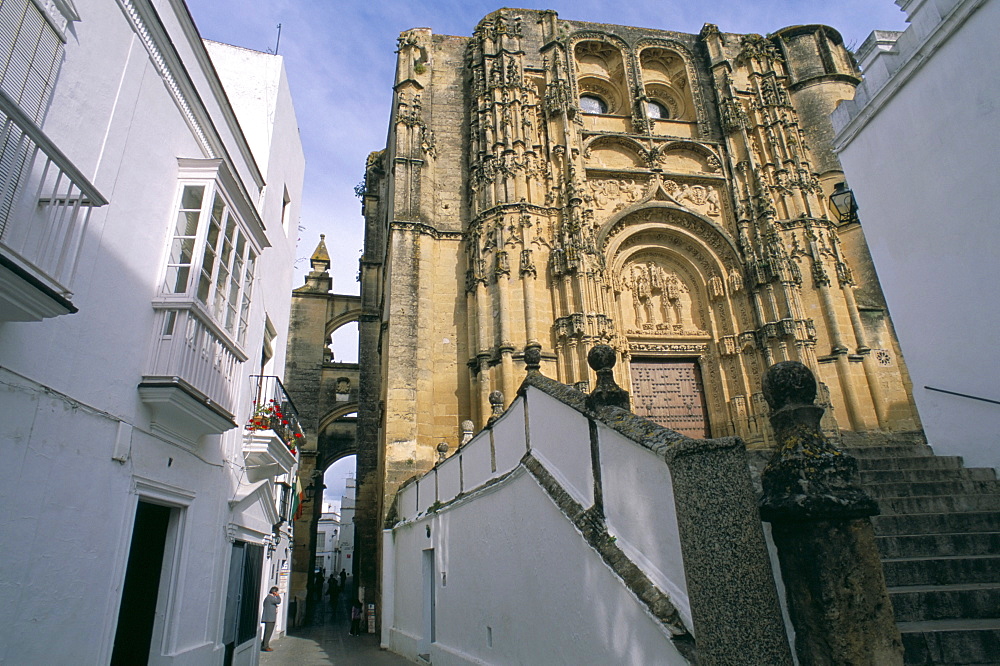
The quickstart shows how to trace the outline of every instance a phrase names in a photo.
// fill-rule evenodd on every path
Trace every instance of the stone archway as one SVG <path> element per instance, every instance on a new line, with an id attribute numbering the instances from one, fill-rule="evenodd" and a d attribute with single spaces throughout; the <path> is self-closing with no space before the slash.
<path id="1" fill-rule="evenodd" d="M 677 429 L 691 428 L 690 435 L 711 436 L 749 433 L 731 417 L 733 403 L 746 405 L 751 378 L 747 370 L 747 359 L 741 359 L 735 344 L 741 332 L 752 328 L 741 278 L 742 266 L 732 237 L 714 221 L 666 202 L 648 202 L 611 219 L 600 232 L 599 239 L 608 266 L 615 306 L 624 361 L 621 380 L 635 391 L 645 386 L 655 395 L 648 396 L 650 414 L 685 413 L 678 422 L 661 424 Z M 635 373 L 630 363 L 637 363 Z"/>
<path id="2" fill-rule="evenodd" d="M 312 488 L 314 497 L 303 502 L 294 522 L 294 547 L 292 560 L 291 593 L 293 597 L 307 602 L 306 607 L 311 611 L 315 598 L 312 589 L 315 585 L 313 574 L 316 560 L 316 531 L 322 512 L 323 475 L 332 464 L 345 456 L 358 454 L 357 419 L 359 368 L 357 363 L 335 362 L 329 348 L 330 336 L 339 328 L 359 321 L 361 314 L 360 296 L 332 294 L 325 248 L 321 242 L 312 258 L 313 271 L 307 275 L 305 285 L 293 291 L 290 328 L 287 348 L 285 386 L 298 407 L 306 441 L 300 446 L 299 481 L 302 490 Z"/>

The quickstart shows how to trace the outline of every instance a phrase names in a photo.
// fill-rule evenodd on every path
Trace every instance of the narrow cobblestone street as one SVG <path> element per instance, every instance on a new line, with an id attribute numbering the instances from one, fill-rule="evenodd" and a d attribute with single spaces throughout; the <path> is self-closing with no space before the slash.
<path id="1" fill-rule="evenodd" d="M 345 598 L 341 596 L 334 610 L 325 599 L 321 608 L 317 609 L 317 619 L 312 625 L 293 629 L 291 634 L 271 641 L 272 652 L 262 652 L 260 662 L 261 666 L 307 666 L 328 664 L 366 666 L 379 666 L 402 665 L 413 663 L 399 655 L 380 649 L 377 634 L 350 635 L 349 607 L 345 605 Z"/>

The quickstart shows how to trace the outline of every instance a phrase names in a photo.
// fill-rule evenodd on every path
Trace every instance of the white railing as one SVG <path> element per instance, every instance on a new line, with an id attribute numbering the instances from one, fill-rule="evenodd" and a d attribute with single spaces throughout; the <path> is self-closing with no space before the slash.
<path id="1" fill-rule="evenodd" d="M 150 359 L 148 377 L 178 377 L 203 394 L 231 414 L 235 411 L 237 377 L 241 363 L 248 358 L 234 345 L 195 303 L 154 303 L 156 314 L 154 328 L 156 335 Z"/>
<path id="2" fill-rule="evenodd" d="M 91 210 L 108 203 L 96 188 L 10 98 L 0 89 L 0 248 L 58 292 L 68 295 Z"/>

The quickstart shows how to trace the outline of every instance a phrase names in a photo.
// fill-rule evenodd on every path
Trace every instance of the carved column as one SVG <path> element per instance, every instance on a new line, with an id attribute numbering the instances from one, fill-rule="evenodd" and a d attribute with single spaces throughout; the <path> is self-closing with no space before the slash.
<path id="1" fill-rule="evenodd" d="M 764 492 L 761 502 L 761 518 L 771 523 L 788 601 L 789 613 L 796 632 L 796 650 L 801 666 L 845 664 L 883 666 L 903 664 L 902 642 L 894 618 L 870 518 L 879 512 L 876 503 L 853 482 L 857 462 L 827 441 L 819 427 L 824 408 L 814 404 L 817 386 L 812 372 L 803 364 L 792 361 L 774 364 L 763 379 L 763 393 L 771 409 L 771 423 L 775 434 L 777 450 L 761 476 Z"/>

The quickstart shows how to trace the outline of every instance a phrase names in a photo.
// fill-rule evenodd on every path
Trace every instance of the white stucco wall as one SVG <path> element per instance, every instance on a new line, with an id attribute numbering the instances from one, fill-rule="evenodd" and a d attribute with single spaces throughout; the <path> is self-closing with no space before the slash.
<path id="1" fill-rule="evenodd" d="M 657 587 L 667 593 L 689 627 L 693 627 L 689 602 L 670 471 L 666 464 L 651 452 L 599 423 L 601 476 L 604 493 L 604 509 L 609 532 L 617 538 L 617 544 L 650 578 Z"/>
<path id="2" fill-rule="evenodd" d="M 912 22 L 891 52 L 879 56 L 868 66 L 868 79 L 853 102 L 844 102 L 833 116 L 839 150 L 849 185 L 858 199 L 860 217 L 913 382 L 913 392 L 929 442 L 939 454 L 963 455 L 968 465 L 1000 467 L 1000 405 L 934 392 L 928 386 L 1000 401 L 1000 347 L 996 341 L 1000 320 L 1000 294 L 995 287 L 994 267 L 1000 239 L 995 210 L 1000 206 L 1000 185 L 996 166 L 1000 148 L 1000 77 L 991 48 L 1000 25 L 1000 3 L 996 0 L 952 0 L 934 3 L 902 2 Z"/>
<path id="3" fill-rule="evenodd" d="M 446 461 L 400 491 L 398 510 L 401 523 L 386 536 L 383 578 L 383 645 L 408 657 L 429 653 L 434 664 L 505 663 L 535 664 L 686 664 L 671 642 L 668 633 L 605 562 L 524 466 L 519 464 L 530 441 L 532 454 L 572 498 L 588 509 L 593 503 L 593 474 L 589 427 L 586 416 L 532 386 L 523 398 L 518 398 L 491 430 L 483 431 Z M 673 600 L 688 628 L 691 623 L 669 476 L 664 460 L 604 426 L 599 426 L 599 449 L 608 525 L 619 547 Z M 435 641 L 426 644 L 424 553 L 434 549 Z M 465 495 L 459 496 L 453 485 L 440 480 L 462 458 Z M 497 472 L 466 477 L 470 468 L 482 470 L 491 453 L 497 457 Z M 432 496 L 443 505 L 430 512 Z M 477 487 L 468 481 L 481 478 Z"/>
<path id="4" fill-rule="evenodd" d="M 424 549 L 435 548 L 436 639 L 429 651 L 434 664 L 504 663 L 517 664 L 686 664 L 664 631 L 579 534 L 528 473 L 521 471 L 478 501 L 469 502 L 395 530 L 395 578 L 393 614 L 395 621 L 389 640 L 391 649 L 412 658 L 418 654 L 423 629 L 422 598 L 422 559 Z M 426 524 L 431 525 L 431 538 L 426 537 Z M 552 633 L 553 626 L 561 627 L 558 636 Z"/>
<path id="5" fill-rule="evenodd" d="M 117 2 L 106 0 L 75 0 L 81 20 L 74 24 L 43 130 L 111 202 L 93 212 L 73 286 L 78 313 L 30 323 L 0 323 L 0 414 L 0 457 L 7 479 L 0 487 L 0 557 L 11 574 L 0 581 L 0 664 L 106 663 L 111 653 L 137 501 L 140 497 L 178 507 L 178 527 L 168 538 L 164 593 L 158 601 L 164 620 L 157 625 L 152 663 L 219 664 L 230 547 L 225 528 L 232 523 L 242 530 L 236 538 L 259 541 L 272 527 L 263 507 L 253 501 L 233 513 L 228 502 L 248 490 L 242 468 L 242 428 L 204 438 L 193 448 L 169 441 L 150 430 L 150 412 L 137 395 L 154 332 L 152 302 L 162 280 L 165 254 L 174 222 L 179 158 L 207 158 L 206 153 Z M 282 185 L 258 192 L 259 170 L 237 128 L 231 127 L 220 85 L 184 8 L 163 0 L 152 2 L 208 111 L 203 121 L 213 127 L 265 223 L 271 247 L 260 256 L 246 347 L 249 360 L 238 369 L 237 423 L 245 423 L 253 397 L 249 375 L 259 372 L 265 313 L 280 332 L 287 329 L 295 238 L 281 228 L 281 197 L 287 184 L 297 217 L 304 163 L 291 101 L 280 62 L 271 72 L 270 143 L 260 145 L 265 180 Z M 284 338 L 276 344 L 276 374 L 283 374 Z M 272 563 L 264 559 L 262 596 L 271 580 Z M 257 663 L 256 648 L 241 655 L 239 663 Z M 285 543 L 275 552 L 275 560 L 288 557 Z"/>

